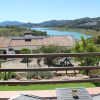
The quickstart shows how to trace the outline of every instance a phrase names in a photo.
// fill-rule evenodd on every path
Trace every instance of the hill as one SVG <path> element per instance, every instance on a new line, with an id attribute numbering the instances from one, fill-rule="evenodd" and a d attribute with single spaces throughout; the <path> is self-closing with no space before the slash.
<path id="1" fill-rule="evenodd" d="M 100 31 L 100 17 L 94 18 L 84 17 L 86 18 L 82 18 L 73 20 L 55 20 L 47 21 L 40 23 L 33 23 L 29 22 L 27 23 L 15 21 L 5 21 L 0 23 L 0 26 L 12 26 L 13 25 L 25 27 L 60 27 L 75 28 L 88 29 L 98 31 Z"/>
<path id="2" fill-rule="evenodd" d="M 76 28 L 89 29 L 93 30 L 100 31 L 100 17 L 96 18 L 91 18 L 85 17 L 87 18 L 82 18 L 74 20 L 70 23 L 67 23 L 63 26 L 65 27 L 72 28 Z"/>
<path id="3" fill-rule="evenodd" d="M 39 26 L 48 27 L 52 27 L 61 26 L 72 21 L 68 20 L 52 20 L 50 21 L 46 21 L 38 24 Z"/>
<path id="4" fill-rule="evenodd" d="M 12 37 L 17 36 L 24 36 L 24 32 L 28 31 L 31 32 L 32 35 L 37 36 L 46 36 L 48 34 L 46 32 L 38 31 L 25 28 L 17 26 L 1 26 L 0 29 L 0 36 L 6 36 L 4 37 L 14 36 Z"/>
<path id="5" fill-rule="evenodd" d="M 93 30 L 100 31 L 100 17 L 96 18 L 92 18 L 86 17 L 87 18 L 82 18 L 74 20 L 54 20 L 48 21 L 41 23 L 37 24 L 40 26 L 45 27 L 63 27 L 72 28 L 76 28 L 89 29 Z"/>
<path id="6" fill-rule="evenodd" d="M 13 25 L 18 26 L 25 23 L 21 22 L 15 21 L 3 21 L 5 22 L 0 22 L 0 26 L 12 26 Z"/>

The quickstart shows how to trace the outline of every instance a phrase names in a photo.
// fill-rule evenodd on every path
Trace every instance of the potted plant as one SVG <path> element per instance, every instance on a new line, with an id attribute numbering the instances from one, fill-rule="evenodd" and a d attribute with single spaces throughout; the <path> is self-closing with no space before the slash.
<path id="1" fill-rule="evenodd" d="M 72 95 L 73 97 L 77 96 L 77 89 L 72 89 Z"/>

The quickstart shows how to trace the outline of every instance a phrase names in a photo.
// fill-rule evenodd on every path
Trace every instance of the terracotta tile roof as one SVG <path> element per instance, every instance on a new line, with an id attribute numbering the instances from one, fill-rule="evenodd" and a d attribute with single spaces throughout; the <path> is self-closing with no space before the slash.
<path id="1" fill-rule="evenodd" d="M 46 36 L 40 37 L 42 36 L 38 37 L 40 36 L 33 38 L 31 38 L 31 42 L 29 39 L 29 41 L 25 41 L 25 38 L 14 39 L 13 37 L 13 39 L 5 38 L 2 42 L 0 46 L 0 47 L 4 48 L 2 47 L 7 47 L 9 45 L 11 47 L 26 46 L 35 46 L 33 45 L 37 46 L 46 45 L 47 46 L 52 44 L 60 46 L 72 46 L 72 42 L 68 36 Z"/>
<path id="2" fill-rule="evenodd" d="M 39 45 L 37 46 L 41 45 L 45 45 L 44 44 L 43 38 L 41 39 L 36 39 L 32 40 L 32 44 L 35 45 Z"/>
<path id="3" fill-rule="evenodd" d="M 32 39 L 31 41 L 19 40 L 11 40 L 11 42 L 9 46 L 28 46 L 36 45 L 40 46 L 38 45 L 43 45 L 43 39 Z"/>
<path id="4" fill-rule="evenodd" d="M 0 44 L 1 44 L 4 38 L 5 37 L 0 37 Z"/>
<path id="5" fill-rule="evenodd" d="M 11 40 L 12 39 L 6 38 L 5 37 L 0 45 L 0 48 L 3 48 L 8 47 L 9 44 Z"/>
<path id="6" fill-rule="evenodd" d="M 44 45 L 48 45 L 47 46 L 51 44 L 57 45 L 60 46 L 71 46 L 72 43 L 71 42 L 69 38 L 67 37 L 69 36 L 50 36 L 50 38 L 44 38 Z"/>

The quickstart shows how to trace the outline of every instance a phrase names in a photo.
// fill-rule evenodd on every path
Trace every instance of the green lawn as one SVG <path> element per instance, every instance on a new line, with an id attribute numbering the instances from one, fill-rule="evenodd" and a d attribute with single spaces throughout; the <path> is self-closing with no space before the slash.
<path id="1" fill-rule="evenodd" d="M 87 87 L 85 88 L 90 87 L 94 87 L 96 86 L 92 83 L 68 83 L 66 84 L 48 84 L 40 85 L 36 85 L 22 86 L 0 86 L 0 91 L 8 91 L 8 90 L 12 91 L 15 90 L 13 91 L 17 90 L 15 91 L 20 90 L 52 90 L 56 88 L 60 88 L 69 87 Z"/>

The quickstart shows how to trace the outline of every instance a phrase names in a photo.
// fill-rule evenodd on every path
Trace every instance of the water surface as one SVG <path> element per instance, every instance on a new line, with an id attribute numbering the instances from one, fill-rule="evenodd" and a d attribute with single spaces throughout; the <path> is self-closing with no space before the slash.
<path id="1" fill-rule="evenodd" d="M 74 36 L 75 39 L 79 39 L 80 41 L 82 35 L 85 39 L 90 37 L 92 37 L 84 34 L 78 33 L 80 32 L 76 32 L 62 31 L 52 30 L 48 28 L 30 28 L 33 30 L 42 31 L 46 31 L 48 35 L 53 35 L 51 36 L 56 35 L 69 35 Z"/>

